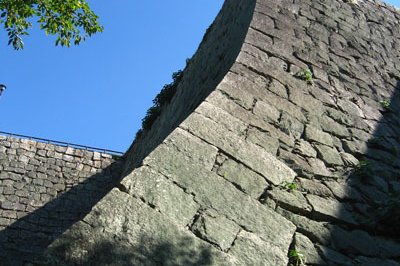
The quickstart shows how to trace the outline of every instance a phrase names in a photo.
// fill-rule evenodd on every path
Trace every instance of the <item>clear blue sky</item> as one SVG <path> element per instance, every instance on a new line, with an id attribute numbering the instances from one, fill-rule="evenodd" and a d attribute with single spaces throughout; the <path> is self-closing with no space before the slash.
<path id="1" fill-rule="evenodd" d="M 25 49 L 21 51 L 14 51 L 11 46 L 7 46 L 5 31 L 0 31 L 0 83 L 6 84 L 8 88 L 0 98 L 0 130 L 15 133 L 122 151 L 128 148 L 141 125 L 141 121 L 155 96 L 165 84 L 170 82 L 172 73 L 184 67 L 186 58 L 191 57 L 196 50 L 207 28 L 212 22 L 223 4 L 223 0 L 209 0 L 193 1 L 183 0 L 161 1 L 126 0 L 110 1 L 88 1 L 93 10 L 100 16 L 101 23 L 105 28 L 104 32 L 96 35 L 79 46 L 68 48 L 54 47 L 54 38 L 45 36 L 44 32 L 37 30 L 24 39 Z"/>
<path id="2" fill-rule="evenodd" d="M 106 31 L 89 39 L 78 47 L 66 48 L 54 47 L 54 39 L 37 30 L 32 31 L 30 36 L 24 39 L 25 47 L 24 51 L 15 51 L 7 44 L 5 31 L 0 31 L 0 83 L 4 83 L 9 87 L 0 99 L 0 131 L 4 131 L 115 150 L 124 151 L 128 148 L 141 124 L 146 111 L 152 104 L 152 100 L 165 83 L 169 83 L 173 72 L 184 67 L 185 59 L 192 56 L 199 44 L 206 30 L 217 14 L 223 4 L 223 0 L 212 0 L 190 1 L 186 0 L 156 1 L 120 0 L 116 1 L 96 1 L 89 1 L 92 8 L 100 17 Z M 400 7 L 400 0 L 386 1 Z"/>

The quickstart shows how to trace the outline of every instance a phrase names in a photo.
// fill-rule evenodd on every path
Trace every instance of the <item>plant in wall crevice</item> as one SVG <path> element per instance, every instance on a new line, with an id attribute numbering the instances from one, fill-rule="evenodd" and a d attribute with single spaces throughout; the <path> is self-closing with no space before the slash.
<path id="1" fill-rule="evenodd" d="M 291 249 L 289 252 L 289 260 L 290 266 L 301 266 L 305 265 L 305 256 L 299 251 L 295 249 Z"/>
<path id="2" fill-rule="evenodd" d="M 306 69 L 304 68 L 297 72 L 294 76 L 298 78 L 306 81 L 308 85 L 312 85 L 314 84 L 313 80 L 313 76 L 311 71 L 310 69 Z"/>

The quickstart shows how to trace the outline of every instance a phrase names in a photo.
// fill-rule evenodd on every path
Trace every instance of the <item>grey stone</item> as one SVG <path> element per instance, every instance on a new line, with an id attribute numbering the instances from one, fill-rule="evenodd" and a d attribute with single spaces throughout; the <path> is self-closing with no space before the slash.
<path id="1" fill-rule="evenodd" d="M 305 159 L 298 155 L 294 153 L 288 152 L 280 148 L 279 153 L 279 158 L 282 160 L 294 170 L 298 175 L 309 176 L 313 174 L 313 170 Z"/>
<path id="2" fill-rule="evenodd" d="M 295 250 L 304 256 L 304 263 L 309 264 L 326 265 L 326 264 L 322 258 L 321 258 L 313 244 L 312 241 L 302 234 L 300 233 L 295 233 L 294 240 L 294 246 Z"/>
<path id="3" fill-rule="evenodd" d="M 333 262 L 338 264 L 347 266 L 354 265 L 353 262 L 353 260 L 340 253 L 325 246 L 319 245 L 317 245 L 317 248 L 320 252 L 324 258 L 326 260 L 329 262 Z"/>
<path id="4" fill-rule="evenodd" d="M 364 117 L 364 114 L 362 110 L 354 103 L 348 100 L 340 99 L 338 99 L 338 105 L 340 109 L 348 114 L 360 117 Z"/>
<path id="5" fill-rule="evenodd" d="M 339 137 L 343 137 L 345 138 L 350 136 L 350 134 L 346 128 L 332 119 L 327 116 L 323 116 L 321 120 L 320 119 L 322 129 L 327 132 Z"/>
<path id="6" fill-rule="evenodd" d="M 280 206 L 285 209 L 298 213 L 307 213 L 311 211 L 312 209 L 311 207 L 300 191 L 294 190 L 293 190 L 289 192 L 284 190 L 275 189 L 267 191 L 267 196 L 271 198 L 276 202 L 277 206 Z"/>
<path id="7" fill-rule="evenodd" d="M 268 89 L 278 95 L 284 98 L 288 98 L 287 90 L 286 89 L 284 85 L 279 82 L 275 80 L 273 80 L 269 86 Z"/>
<path id="8" fill-rule="evenodd" d="M 327 223 L 318 222 L 309 219 L 305 217 L 291 212 L 278 207 L 276 211 L 292 222 L 296 225 L 298 231 L 305 235 L 314 242 L 323 244 L 325 245 L 329 245 L 331 240 L 331 234 L 329 230 L 325 225 Z"/>
<path id="9" fill-rule="evenodd" d="M 265 242 L 254 234 L 245 231 L 241 231 L 237 237 L 233 246 L 229 251 L 229 255 L 230 254 L 237 258 L 236 266 L 237 265 L 287 265 L 288 261 L 286 251 L 279 248 L 266 242 Z"/>
<path id="10" fill-rule="evenodd" d="M 270 154 L 256 145 L 239 138 L 219 125 L 214 121 L 198 114 L 193 114 L 180 126 L 195 135 L 203 139 L 241 161 L 250 168 L 262 175 L 273 184 L 277 185 L 285 181 L 291 182 L 295 176 L 295 172 Z"/>
<path id="11" fill-rule="evenodd" d="M 377 108 L 375 108 L 367 104 L 362 106 L 362 110 L 364 114 L 367 119 L 370 119 L 378 121 L 382 119 L 382 115 Z"/>
<path id="12" fill-rule="evenodd" d="M 247 133 L 247 140 L 262 147 L 271 154 L 276 155 L 279 147 L 279 140 L 275 137 L 269 135 L 269 133 L 260 130 L 255 128 L 250 128 Z"/>
<path id="13" fill-rule="evenodd" d="M 169 152 L 179 152 L 192 158 L 193 162 L 196 162 L 199 166 L 204 167 L 204 169 L 210 170 L 213 168 L 217 155 L 218 149 L 208 144 L 197 137 L 192 135 L 186 131 L 178 128 L 163 142 L 167 143 L 165 147 L 170 147 L 171 151 Z M 150 153 L 150 157 L 152 157 Z"/>
<path id="14" fill-rule="evenodd" d="M 188 225 L 195 215 L 200 206 L 194 201 L 193 196 L 187 193 L 181 188 L 177 186 L 160 174 L 147 167 L 142 167 L 137 169 L 132 173 L 126 177 L 124 179 L 121 183 L 129 194 L 142 199 L 148 204 L 157 208 L 160 212 L 169 217 L 177 223 L 184 225 Z"/>
<path id="15" fill-rule="evenodd" d="M 343 199 L 345 200 L 346 199 L 361 200 L 362 198 L 361 194 L 356 190 L 349 185 L 351 184 L 347 184 L 343 182 L 333 181 L 324 181 L 324 182 L 329 188 L 337 198 Z"/>
<path id="16" fill-rule="evenodd" d="M 333 146 L 333 143 L 332 138 L 329 134 L 315 128 L 311 126 L 306 126 L 305 131 L 305 139 L 308 140 L 313 141 L 329 146 Z"/>
<path id="17" fill-rule="evenodd" d="M 243 165 L 236 162 L 232 160 L 226 160 L 218 170 L 218 174 L 222 176 L 227 180 L 238 186 L 247 194 L 248 194 L 254 198 L 259 198 L 264 191 L 268 186 L 268 184 L 263 177 L 247 168 Z"/>
<path id="18" fill-rule="evenodd" d="M 295 145 L 294 152 L 307 157 L 316 157 L 317 155 L 317 151 L 307 142 L 301 139 L 299 140 L 297 140 Z"/>
<path id="19" fill-rule="evenodd" d="M 67 155 L 63 155 L 62 159 L 67 162 L 73 162 L 74 158 L 73 156 Z"/>
<path id="20" fill-rule="evenodd" d="M 229 72 L 222 81 L 218 84 L 217 89 L 218 89 L 229 95 L 230 98 L 236 103 L 248 110 L 252 108 L 254 102 L 254 98 L 252 94 L 247 93 L 243 88 L 249 87 L 249 81 L 245 78 L 234 73 Z"/>
<path id="21" fill-rule="evenodd" d="M 343 165 L 343 162 L 339 153 L 336 149 L 328 146 L 322 145 L 315 145 L 316 148 L 318 152 L 318 157 L 322 160 L 328 165 Z"/>
<path id="22" fill-rule="evenodd" d="M 302 122 L 299 121 L 295 118 L 290 115 L 286 112 L 283 112 L 280 118 L 279 125 L 280 128 L 286 133 L 293 136 L 297 139 L 298 138 L 302 135 L 304 130 L 304 126 Z"/>
<path id="23" fill-rule="evenodd" d="M 318 114 L 319 114 L 323 113 L 324 109 L 323 104 L 319 101 L 313 97 L 300 91 L 297 87 L 291 88 L 293 87 L 288 86 L 289 90 L 289 100 L 296 104 L 298 106 L 310 112 L 314 112 Z"/>
<path id="24" fill-rule="evenodd" d="M 317 180 L 312 180 L 304 178 L 298 178 L 299 182 L 299 186 L 300 188 L 308 193 L 312 193 L 311 194 L 323 197 L 332 197 L 333 195 L 331 191 L 324 185 L 319 181 Z"/>
<path id="25" fill-rule="evenodd" d="M 211 171 L 206 169 L 193 159 L 191 154 L 185 154 L 182 152 L 178 152 L 170 147 L 170 141 L 166 141 L 165 144 L 161 145 L 151 153 L 152 154 L 143 161 L 144 165 L 148 165 L 164 175 L 187 192 L 194 195 L 194 199 L 197 203 L 206 208 L 212 208 L 222 215 L 257 234 L 266 241 L 270 241 L 282 247 L 287 247 L 290 243 L 292 234 L 294 227 L 291 223 L 270 209 L 262 205 L 256 200 L 245 194 L 223 178 Z M 174 134 L 170 134 L 169 139 L 174 138 Z M 279 233 L 279 240 L 276 239 Z"/>
<path id="26" fill-rule="evenodd" d="M 239 135 L 245 134 L 244 133 L 247 127 L 247 125 L 240 120 L 234 117 L 227 112 L 220 108 L 216 107 L 208 102 L 203 102 L 196 110 L 196 111 L 207 117 L 213 119 L 221 125 L 225 127 L 227 129 Z"/>
<path id="27" fill-rule="evenodd" d="M 257 101 L 255 105 L 253 110 L 254 114 L 258 116 L 262 119 L 266 120 L 267 122 L 269 121 L 277 123 L 280 117 L 280 113 L 279 110 L 269 104 L 262 101 Z"/>
<path id="28" fill-rule="evenodd" d="M 88 264 L 96 264 L 100 261 L 104 261 L 118 265 L 153 265 L 160 262 L 171 265 L 196 264 L 203 264 L 211 260 L 217 265 L 223 263 L 232 264 L 232 258 L 218 251 L 200 240 L 183 228 L 179 227 L 166 217 L 142 202 L 114 188 L 105 198 L 96 205 L 92 212 L 66 232 L 51 245 L 37 262 L 41 265 L 47 265 L 62 264 L 69 261 L 76 263 L 84 262 Z"/>
<path id="29" fill-rule="evenodd" d="M 361 224 L 377 208 L 369 203 L 386 201 L 388 194 L 400 191 L 397 181 L 399 167 L 399 108 L 397 92 L 400 69 L 399 58 L 399 14 L 394 8 L 377 1 L 278 1 L 268 0 L 240 1 L 228 0 L 207 33 L 196 54 L 189 62 L 170 102 L 162 106 L 160 115 L 150 129 L 143 132 L 126 154 L 124 181 L 107 194 L 108 190 L 120 176 L 108 155 L 15 138 L 0 137 L 0 200 L 8 209 L 0 211 L 1 242 L 0 257 L 3 265 L 20 265 L 19 261 L 9 261 L 3 257 L 23 260 L 30 265 L 286 265 L 293 236 L 303 245 L 296 248 L 311 251 L 312 264 L 319 264 L 314 247 L 320 243 L 318 252 L 329 265 L 399 265 L 398 244 L 391 233 L 377 238 L 362 230 L 374 230 L 352 222 L 350 214 Z M 47 253 L 48 263 L 32 263 L 29 258 L 43 249 L 67 228 L 71 228 L 52 244 Z M 296 174 L 310 179 L 295 179 L 303 185 L 303 191 L 281 192 L 277 187 L 283 182 L 293 182 Z M 362 156 L 374 162 L 370 170 L 355 176 L 351 171 Z M 304 68 L 310 68 L 314 79 L 311 85 L 293 75 Z M 271 190 L 264 206 L 256 199 L 269 182 Z M 243 171 L 259 180 L 237 179 L 233 172 Z M 221 165 L 232 172 L 228 178 L 216 173 Z M 366 143 L 373 135 L 385 137 L 381 143 Z M 316 154 L 325 161 L 315 158 L 317 145 L 330 147 Z M 382 107 L 381 100 L 391 100 L 390 110 Z M 335 224 L 354 231 L 342 233 Z M 302 193 L 313 206 L 311 214 Z M 84 221 L 77 221 L 88 211 Z M 393 215 L 383 222 L 390 224 Z M 50 200 L 60 194 L 59 200 Z M 334 210 L 342 210 L 338 216 Z"/>
<path id="30" fill-rule="evenodd" d="M 344 252 L 347 254 L 359 254 L 367 256 L 376 256 L 379 252 L 379 248 L 377 244 L 373 239 L 367 232 L 359 230 L 349 231 L 343 230 L 341 227 L 334 226 L 330 228 L 332 233 L 332 240 L 334 247 L 339 250 Z"/>
<path id="31" fill-rule="evenodd" d="M 359 160 L 356 158 L 351 154 L 343 152 L 341 152 L 340 155 L 345 166 L 352 167 L 354 168 L 355 167 L 359 165 Z"/>
<path id="32" fill-rule="evenodd" d="M 309 195 L 305 196 L 313 208 L 315 215 L 319 216 L 328 220 L 334 219 L 335 220 L 343 221 L 350 224 L 357 224 L 350 212 L 346 210 L 344 205 L 337 201 L 336 200 L 323 198 L 318 196 L 309 194 Z"/>
<path id="33" fill-rule="evenodd" d="M 93 155 L 93 160 L 96 161 L 101 159 L 101 153 L 99 152 L 94 152 Z"/>
<path id="34" fill-rule="evenodd" d="M 367 152 L 368 148 L 367 143 L 362 141 L 356 140 L 350 141 L 346 141 L 346 139 L 343 143 L 343 147 L 345 151 L 349 153 L 354 155 L 359 154 L 364 154 Z"/>
<path id="35" fill-rule="evenodd" d="M 335 177 L 335 175 L 328 169 L 324 163 L 324 162 L 319 159 L 315 158 L 307 158 L 307 161 L 312 169 L 312 173 L 317 176 L 328 177 Z"/>
<path id="36" fill-rule="evenodd" d="M 241 229 L 237 224 L 213 211 L 206 211 L 200 215 L 194 223 L 191 228 L 192 231 L 199 236 L 207 241 L 215 244 L 219 246 L 223 251 L 227 251 L 232 245 L 237 235 Z"/>

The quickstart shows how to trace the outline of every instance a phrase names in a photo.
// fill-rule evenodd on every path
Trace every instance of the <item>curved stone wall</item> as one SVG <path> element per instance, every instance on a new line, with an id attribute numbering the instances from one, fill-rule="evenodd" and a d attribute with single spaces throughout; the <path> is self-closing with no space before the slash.
<path id="1" fill-rule="evenodd" d="M 128 160 L 122 181 L 96 204 L 90 212 L 55 241 L 36 262 L 41 265 L 340 265 L 400 265 L 399 223 L 400 217 L 399 143 L 400 13 L 393 8 L 374 0 L 356 1 L 328 0 L 244 0 L 226 2 L 203 45 L 209 40 L 219 40 L 226 47 L 240 47 L 232 61 L 226 61 L 222 67 L 206 58 L 215 58 L 215 50 L 199 50 L 194 62 L 212 62 L 207 71 L 207 78 L 214 73 L 220 77 L 207 85 L 190 87 L 192 77 L 196 84 L 201 84 L 202 68 L 192 68 L 191 73 L 178 89 L 178 93 L 149 132 L 132 147 L 127 156 Z M 221 39 L 220 31 L 235 32 L 234 26 L 247 24 L 245 38 Z"/>
<path id="2" fill-rule="evenodd" d="M 227 0 L 224 4 L 219 14 L 207 31 L 198 49 L 195 54 L 189 61 L 182 74 L 182 78 L 177 87 L 177 91 L 170 104 L 164 107 L 160 115 L 149 131 L 145 131 L 132 145 L 126 154 L 127 158 L 125 173 L 131 172 L 133 168 L 139 166 L 144 157 L 146 156 L 155 148 L 203 101 L 218 84 L 226 74 L 234 62 L 240 50 L 241 45 L 246 35 L 251 18 L 255 3 L 255 0 L 243 1 Z"/>
<path id="3" fill-rule="evenodd" d="M 113 186 L 120 176 L 121 168 L 121 162 L 116 162 L 111 155 L 61 146 L 24 139 L 0 136 L 0 261 L 0 265 L 21 265 L 32 261 L 34 255 L 41 254 L 48 245 L 74 223 L 80 220 L 90 211 L 91 207 L 103 197 Z"/>

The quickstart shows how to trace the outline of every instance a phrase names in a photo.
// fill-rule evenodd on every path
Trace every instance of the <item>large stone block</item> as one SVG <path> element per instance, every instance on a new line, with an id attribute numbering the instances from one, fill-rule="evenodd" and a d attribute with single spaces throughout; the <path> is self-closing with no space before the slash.
<path id="1" fill-rule="evenodd" d="M 288 167 L 263 149 L 241 138 L 227 130 L 212 120 L 194 112 L 181 126 L 182 128 L 201 138 L 239 160 L 253 170 L 263 175 L 267 180 L 276 185 L 286 181 L 292 182 L 296 174 Z"/>

